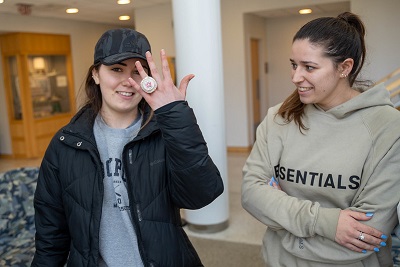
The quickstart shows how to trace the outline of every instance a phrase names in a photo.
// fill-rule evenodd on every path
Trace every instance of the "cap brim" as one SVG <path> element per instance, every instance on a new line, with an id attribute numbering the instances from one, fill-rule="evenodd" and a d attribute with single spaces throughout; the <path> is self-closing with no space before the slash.
<path id="1" fill-rule="evenodd" d="M 145 60 L 147 58 L 142 55 L 136 53 L 128 52 L 123 52 L 125 53 L 114 54 L 116 55 L 111 55 L 101 60 L 101 63 L 105 65 L 111 65 L 116 64 L 128 59 L 135 58 L 139 58 Z"/>

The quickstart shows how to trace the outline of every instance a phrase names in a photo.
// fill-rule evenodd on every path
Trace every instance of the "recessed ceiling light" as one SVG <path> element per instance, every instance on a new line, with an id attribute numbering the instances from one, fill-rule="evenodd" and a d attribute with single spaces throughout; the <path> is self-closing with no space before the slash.
<path id="1" fill-rule="evenodd" d="M 77 13 L 80 11 L 76 8 L 68 8 L 66 11 L 66 13 L 73 14 L 73 13 Z"/>
<path id="2" fill-rule="evenodd" d="M 298 11 L 300 12 L 298 13 L 303 14 L 308 14 L 312 13 L 312 9 L 302 9 Z"/>
<path id="3" fill-rule="evenodd" d="M 129 4 L 130 2 L 130 0 L 118 0 L 117 3 L 121 5 L 125 4 Z"/>
<path id="4" fill-rule="evenodd" d="M 126 15 L 122 15 L 124 16 L 119 16 L 119 20 L 129 20 L 130 18 L 130 16 Z"/>

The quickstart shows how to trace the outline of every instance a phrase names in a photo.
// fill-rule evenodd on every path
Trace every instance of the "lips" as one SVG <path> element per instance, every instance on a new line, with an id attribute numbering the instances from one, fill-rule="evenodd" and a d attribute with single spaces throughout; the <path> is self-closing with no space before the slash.
<path id="1" fill-rule="evenodd" d="M 297 87 L 298 91 L 303 92 L 305 92 L 313 89 L 313 87 L 298 87 L 298 89 Z"/>
<path id="2" fill-rule="evenodd" d="M 132 92 L 128 92 L 118 91 L 117 93 L 121 95 L 129 97 L 129 96 L 133 96 L 134 93 Z"/>

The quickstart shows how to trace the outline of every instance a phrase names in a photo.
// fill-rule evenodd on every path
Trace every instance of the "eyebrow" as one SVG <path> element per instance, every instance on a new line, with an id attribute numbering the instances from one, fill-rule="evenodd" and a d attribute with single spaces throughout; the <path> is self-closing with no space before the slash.
<path id="1" fill-rule="evenodd" d="M 143 69 L 147 69 L 145 70 L 149 71 L 149 67 L 145 65 L 143 66 L 142 64 Z M 122 62 L 118 62 L 120 63 L 116 63 L 123 66 L 127 66 L 128 65 Z"/>
<path id="2" fill-rule="evenodd" d="M 312 61 L 300 61 L 300 63 L 305 64 L 311 64 L 318 65 L 318 64 Z M 294 63 L 296 62 L 292 59 L 290 59 L 291 64 L 292 63 Z"/>

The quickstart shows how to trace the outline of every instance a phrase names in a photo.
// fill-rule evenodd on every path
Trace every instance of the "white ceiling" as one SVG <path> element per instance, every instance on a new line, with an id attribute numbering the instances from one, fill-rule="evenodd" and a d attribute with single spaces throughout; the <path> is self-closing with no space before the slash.
<path id="1" fill-rule="evenodd" d="M 132 25 L 131 21 L 119 21 L 118 18 L 121 15 L 129 15 L 132 21 L 134 7 L 135 8 L 140 8 L 169 3 L 172 1 L 170 0 L 131 0 L 131 4 L 122 5 L 118 5 L 116 0 L 17 0 L 4 0 L 4 3 L 0 4 L 0 13 L 19 14 L 17 3 L 21 3 L 31 5 L 31 12 L 30 16 L 47 17 L 68 19 L 85 21 L 105 23 L 120 25 Z M 75 14 L 67 14 L 65 10 L 72 7 L 78 8 L 79 12 Z"/>
<path id="2" fill-rule="evenodd" d="M 17 1 L 13 0 L 4 0 L 4 3 L 0 4 L 0 13 L 19 14 L 17 3 L 22 3 L 30 6 L 31 12 L 30 16 L 47 17 L 59 18 L 86 21 L 112 24 L 124 26 L 133 26 L 133 17 L 135 8 L 151 7 L 151 6 L 170 3 L 172 0 L 131 0 L 131 3 L 126 5 L 118 5 L 116 0 L 21 0 Z M 307 6 L 307 8 L 312 8 L 315 14 L 326 12 L 335 12 L 337 13 L 349 10 L 351 4 L 347 1 L 335 3 L 319 5 Z M 298 15 L 298 10 L 304 7 L 297 7 L 293 8 L 253 12 L 253 13 L 259 16 L 269 18 Z M 76 7 L 80 11 L 76 14 L 67 14 L 65 10 L 71 7 Z M 121 15 L 127 15 L 131 16 L 131 21 L 119 21 L 118 18 Z"/>

